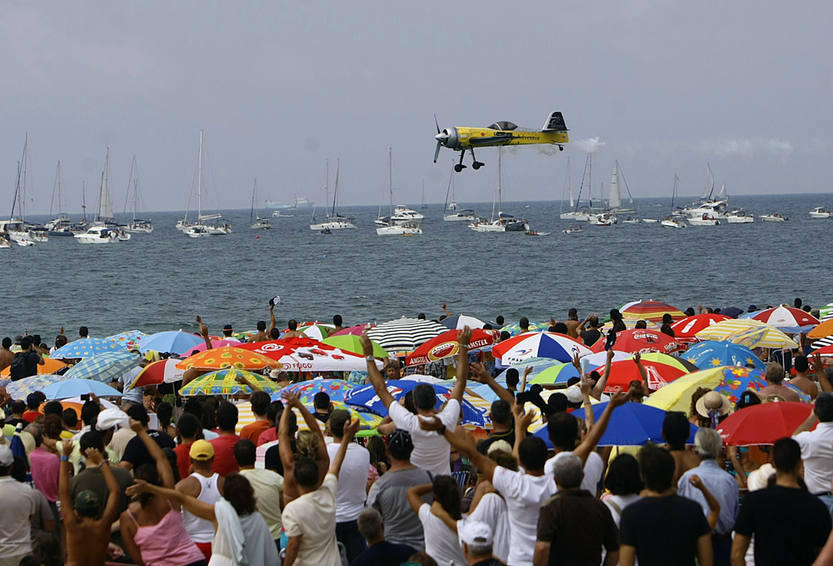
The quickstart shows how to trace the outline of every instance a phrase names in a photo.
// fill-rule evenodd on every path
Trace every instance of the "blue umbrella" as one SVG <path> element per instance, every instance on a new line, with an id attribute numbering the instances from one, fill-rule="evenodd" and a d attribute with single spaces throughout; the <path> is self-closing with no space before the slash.
<path id="1" fill-rule="evenodd" d="M 370 412 L 383 416 L 387 416 L 388 411 L 377 395 L 372 385 L 364 385 L 353 389 L 345 395 L 344 400 L 345 404 L 361 407 Z M 476 407 L 468 401 L 464 399 L 462 403 L 463 415 L 463 424 L 472 424 L 478 426 L 485 426 L 488 421 L 484 412 Z M 406 380 L 389 380 L 386 384 L 388 390 L 397 401 L 417 386 L 421 382 Z M 437 409 L 450 397 L 450 389 L 442 385 L 430 384 L 434 389 L 438 397 Z"/>
<path id="2" fill-rule="evenodd" d="M 751 364 L 756 369 L 764 370 L 766 365 L 752 350 L 745 346 L 725 341 L 708 340 L 694 344 L 680 357 L 694 364 L 701 369 L 709 369 L 722 366 L 740 366 L 747 367 Z"/>
<path id="3" fill-rule="evenodd" d="M 162 353 L 184 354 L 189 352 L 197 346 L 204 343 L 204 339 L 196 334 L 180 331 L 164 331 L 145 336 L 138 344 L 138 349 L 143 353 L 150 351 L 154 351 Z"/>
<path id="4" fill-rule="evenodd" d="M 639 403 L 628 402 L 614 410 L 607 428 L 598 445 L 603 446 L 640 446 L 650 441 L 661 444 L 665 442 L 662 436 L 662 427 L 666 412 L 660 409 Z M 594 419 L 598 421 L 608 404 L 607 402 L 597 404 L 592 406 Z M 546 425 L 533 434 L 544 440 L 550 448 L 552 447 L 548 435 Z M 698 429 L 695 425 L 690 424 L 690 435 L 686 443 L 693 444 L 695 435 Z M 584 418 L 583 409 L 574 411 L 573 415 L 579 418 Z"/>
<path id="5" fill-rule="evenodd" d="M 50 357 L 57 359 L 81 359 L 86 358 L 107 352 L 125 352 L 126 350 L 122 345 L 117 342 L 106 339 L 90 338 L 83 338 L 68 343 L 52 353 Z"/>
<path id="6" fill-rule="evenodd" d="M 80 362 L 68 370 L 65 375 L 69 378 L 86 379 L 94 379 L 104 383 L 119 378 L 127 371 L 136 366 L 141 362 L 142 358 L 134 353 L 126 351 L 105 353 L 85 359 Z"/>
<path id="7" fill-rule="evenodd" d="M 101 397 L 118 396 L 122 395 L 119 391 L 101 382 L 88 379 L 67 379 L 52 384 L 42 389 L 43 394 L 50 400 L 57 399 L 65 399 L 91 393 Z"/>

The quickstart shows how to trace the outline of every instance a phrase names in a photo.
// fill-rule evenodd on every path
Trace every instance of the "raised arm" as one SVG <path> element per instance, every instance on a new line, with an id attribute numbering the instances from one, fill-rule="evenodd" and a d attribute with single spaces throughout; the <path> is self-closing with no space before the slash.
<path id="1" fill-rule="evenodd" d="M 62 509 L 72 510 L 72 499 L 70 491 L 70 472 L 73 468 L 68 456 L 73 452 L 73 444 L 71 440 L 63 440 L 60 461 L 59 490 L 59 499 Z M 75 513 L 68 513 L 64 512 L 64 520 L 68 528 L 77 524 L 77 519 Z"/>
<path id="2" fill-rule="evenodd" d="M 456 358 L 457 364 L 457 377 L 455 385 L 451 393 L 450 398 L 455 399 L 461 404 L 465 390 L 468 373 L 468 344 L 471 338 L 472 332 L 470 327 L 466 326 L 459 332 L 457 340 L 458 344 L 458 350 Z"/>
<path id="3" fill-rule="evenodd" d="M 86 461 L 88 465 L 99 467 L 105 480 L 108 490 L 108 496 L 104 510 L 99 521 L 108 526 L 115 520 L 119 513 L 120 493 L 120 489 L 107 460 L 97 448 L 86 448 L 85 455 Z"/>
<path id="4" fill-rule="evenodd" d="M 278 442 L 279 454 L 284 471 L 285 480 L 289 483 L 294 481 L 294 468 L 296 458 L 291 446 L 291 438 L 289 420 L 289 416 L 291 408 L 285 405 L 280 417 L 278 425 Z"/>
<path id="5" fill-rule="evenodd" d="M 167 458 L 160 447 L 149 435 L 140 422 L 131 419 L 130 424 L 131 428 L 141 440 L 151 456 L 154 460 L 163 486 L 169 488 L 173 488 L 174 484 L 174 478 L 173 473 Z"/>
<path id="6" fill-rule="evenodd" d="M 692 475 L 689 479 L 690 483 L 703 494 L 709 506 L 710 511 L 707 517 L 707 521 L 711 529 L 714 530 L 718 522 L 721 508 L 718 501 L 703 483 L 701 479 L 698 475 Z"/>
<path id="7" fill-rule="evenodd" d="M 416 513 L 418 513 L 421 506 L 424 502 L 421 498 L 425 495 L 432 492 L 433 485 L 429 483 L 429 484 L 416 485 L 408 489 L 406 493 L 408 501 L 412 510 Z"/>
<path id="8" fill-rule="evenodd" d="M 212 349 L 212 346 L 207 326 L 203 323 L 200 315 L 196 315 L 196 320 L 199 326 L 199 330 L 200 334 L 203 338 L 207 349 Z"/>
<path id="9" fill-rule="evenodd" d="M 266 332 L 267 336 L 271 337 L 271 332 L 276 326 L 276 319 L 274 313 L 274 304 L 270 304 L 269 308 L 270 318 L 270 325 Z"/>
<path id="10" fill-rule="evenodd" d="M 384 378 L 377 368 L 373 354 L 372 344 L 367 334 L 367 328 L 360 337 L 360 340 L 366 361 L 367 369 L 370 381 L 377 395 L 386 408 L 389 408 L 390 404 L 396 402 L 394 398 L 387 389 Z"/>
<path id="11" fill-rule="evenodd" d="M 472 373 L 472 380 L 485 384 L 498 396 L 498 398 L 510 404 L 510 406 L 514 405 L 515 399 L 509 391 L 498 383 L 489 373 L 481 363 L 473 363 L 469 366 Z M 525 380 L 527 374 L 525 372 L 524 378 Z"/>
<path id="12" fill-rule="evenodd" d="M 474 437 L 462 427 L 456 427 L 455 432 L 450 432 L 436 416 L 431 419 L 420 419 L 420 426 L 423 430 L 436 431 L 443 431 L 444 436 L 451 446 L 463 455 L 469 458 L 471 462 L 485 477 L 491 481 L 497 464 L 492 460 L 479 452 L 476 447 L 476 443 Z"/>
<path id="13" fill-rule="evenodd" d="M 447 307 L 447 305 L 448 304 L 444 303 L 442 304 L 442 308 L 446 317 L 448 317 L 452 316 L 452 314 Z"/>
<path id="14" fill-rule="evenodd" d="M 525 392 L 526 388 L 528 377 L 533 371 L 533 366 L 527 366 L 524 370 L 520 384 L 519 392 Z"/>
<path id="15" fill-rule="evenodd" d="M 343 435 L 339 448 L 329 470 L 330 473 L 338 477 L 348 448 L 360 426 L 359 420 L 350 418 L 344 426 Z"/>
<path id="16" fill-rule="evenodd" d="M 299 394 L 295 392 L 283 391 L 282 396 L 287 406 L 284 410 L 298 409 L 310 431 L 318 437 L 316 456 L 316 461 L 319 467 L 319 481 L 323 481 L 324 476 L 326 475 L 329 464 L 329 456 L 326 449 L 326 443 L 318 421 L 300 401 Z"/>
<path id="17" fill-rule="evenodd" d="M 127 488 L 126 493 L 130 498 L 145 492 L 154 494 L 165 498 L 173 503 L 181 505 L 184 509 L 201 518 L 210 521 L 216 525 L 216 516 L 213 504 L 208 504 L 178 490 L 157 486 L 146 482 L 142 480 L 136 479 L 132 485 Z"/>
<path id="18" fill-rule="evenodd" d="M 515 440 L 513 448 L 513 455 L 519 463 L 520 461 L 519 447 L 521 443 L 527 435 L 527 430 L 537 414 L 533 411 L 526 413 L 523 412 L 523 404 L 515 404 L 512 408 L 515 421 Z"/>
<path id="19" fill-rule="evenodd" d="M 606 430 L 612 413 L 615 408 L 622 405 L 629 400 L 629 394 L 624 392 L 620 392 L 611 396 L 611 399 L 597 423 L 590 429 L 582 442 L 572 453 L 578 456 L 584 463 L 592 450 L 593 451 Z"/>
<path id="20" fill-rule="evenodd" d="M 594 426 L 595 419 L 590 398 L 593 385 L 591 381 L 583 374 L 581 374 L 580 388 L 583 400 L 583 406 L 585 417 L 585 425 L 588 430 Z"/>
<path id="21" fill-rule="evenodd" d="M 642 393 L 647 396 L 651 394 L 649 387 L 647 376 L 647 373 L 641 361 L 641 354 L 638 352 L 634 354 L 633 359 L 637 366 L 638 370 L 640 374 L 642 385 Z"/>
<path id="22" fill-rule="evenodd" d="M 262 390 L 262 388 L 255 382 L 249 379 L 245 373 L 239 373 L 236 379 L 237 383 L 244 385 L 249 387 L 252 393 L 256 391 Z"/>
<path id="23" fill-rule="evenodd" d="M 602 375 L 593 388 L 591 392 L 591 396 L 598 400 L 600 400 L 606 386 L 610 373 L 612 361 L 615 355 L 613 349 L 607 351 L 605 367 Z"/>

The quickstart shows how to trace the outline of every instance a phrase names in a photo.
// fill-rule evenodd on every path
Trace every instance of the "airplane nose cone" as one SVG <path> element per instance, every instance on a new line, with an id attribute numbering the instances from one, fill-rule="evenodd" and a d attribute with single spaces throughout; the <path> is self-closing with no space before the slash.
<path id="1" fill-rule="evenodd" d="M 439 133 L 435 136 L 435 140 L 439 142 L 440 143 L 444 144 L 448 141 L 449 137 L 448 130 L 444 130 L 440 133 Z"/>

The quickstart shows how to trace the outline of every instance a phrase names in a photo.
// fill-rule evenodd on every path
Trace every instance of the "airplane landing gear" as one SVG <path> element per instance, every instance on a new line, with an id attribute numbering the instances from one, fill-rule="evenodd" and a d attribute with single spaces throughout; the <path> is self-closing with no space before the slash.
<path id="1" fill-rule="evenodd" d="M 456 164 L 455 163 L 454 168 L 455 172 L 461 172 L 466 166 L 460 163 Z"/>
<path id="2" fill-rule="evenodd" d="M 485 163 L 477 161 L 474 153 L 473 148 L 470 150 L 472 157 L 473 160 L 472 165 L 473 169 L 477 170 L 481 167 L 485 165 Z"/>
<path id="3" fill-rule="evenodd" d="M 559 151 L 563 151 L 564 150 L 564 146 L 562 145 L 557 146 L 559 147 Z"/>

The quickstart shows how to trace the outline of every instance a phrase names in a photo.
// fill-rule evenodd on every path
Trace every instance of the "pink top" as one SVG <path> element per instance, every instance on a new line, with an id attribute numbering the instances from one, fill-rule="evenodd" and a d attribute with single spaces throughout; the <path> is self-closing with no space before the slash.
<path id="1" fill-rule="evenodd" d="M 140 526 L 128 508 L 127 512 L 129 517 L 136 523 L 137 529 L 134 540 L 140 550 L 142 559 L 147 566 L 185 566 L 205 559 L 204 555 L 191 540 L 186 531 L 181 513 L 171 509 L 156 525 Z"/>
<path id="2" fill-rule="evenodd" d="M 29 457 L 33 482 L 36 488 L 43 493 L 49 502 L 54 502 L 58 501 L 58 484 L 60 468 L 60 460 L 57 454 L 50 453 L 43 446 L 39 446 L 30 453 Z"/>

